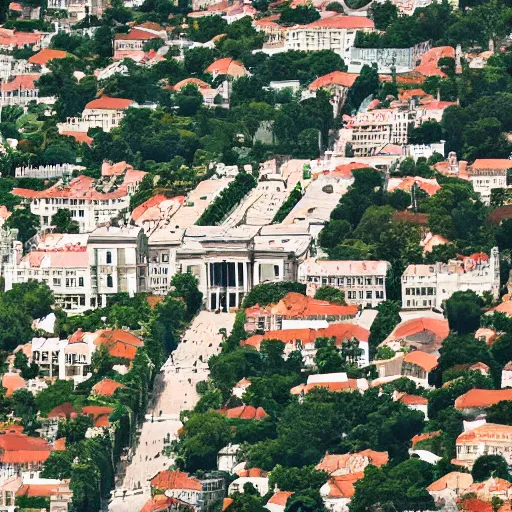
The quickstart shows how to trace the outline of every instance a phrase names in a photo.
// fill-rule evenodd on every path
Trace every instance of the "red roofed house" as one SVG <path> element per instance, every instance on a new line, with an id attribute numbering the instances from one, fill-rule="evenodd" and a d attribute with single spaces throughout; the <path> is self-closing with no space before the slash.
<path id="1" fill-rule="evenodd" d="M 488 423 L 481 426 L 460 434 L 456 441 L 457 456 L 454 463 L 465 467 L 471 469 L 477 458 L 483 455 L 499 455 L 505 458 L 509 466 L 512 462 L 512 426 Z"/>
<path id="2" fill-rule="evenodd" d="M 59 133 L 70 132 L 76 132 L 87 133 L 90 128 L 100 128 L 107 133 L 113 128 L 117 127 L 125 115 L 125 111 L 129 108 L 138 106 L 136 102 L 129 99 L 115 98 L 104 95 L 99 98 L 92 100 L 86 105 L 81 117 L 68 117 L 64 123 L 58 123 Z"/>
<path id="3" fill-rule="evenodd" d="M 476 159 L 467 169 L 468 174 L 474 190 L 479 194 L 482 201 L 488 205 L 490 204 L 491 192 L 493 188 L 512 189 L 512 161 L 508 159 Z"/>
<path id="4" fill-rule="evenodd" d="M 21 433 L 0 432 L 0 463 L 4 476 L 16 475 L 22 471 L 40 471 L 43 464 L 49 456 L 51 451 L 51 446 L 47 441 L 41 438 L 31 437 Z"/>
<path id="5" fill-rule="evenodd" d="M 180 500 L 170 497 L 168 497 L 162 494 L 157 494 L 148 500 L 144 506 L 141 510 L 141 512 L 172 512 L 177 511 L 181 509 L 187 505 Z"/>
<path id="6" fill-rule="evenodd" d="M 248 483 L 252 484 L 261 496 L 263 496 L 267 494 L 269 490 L 269 480 L 266 472 L 256 468 L 252 468 L 250 469 L 241 471 L 238 476 L 229 486 L 228 491 L 228 495 L 233 495 L 235 492 L 244 493 L 244 486 Z"/>
<path id="7" fill-rule="evenodd" d="M 245 330 L 250 333 L 258 329 L 269 330 L 297 328 L 326 327 L 330 323 L 342 322 L 354 318 L 358 311 L 357 306 L 342 306 L 304 296 L 298 293 L 290 292 L 276 304 L 263 307 L 256 305 L 246 310 L 246 317 Z"/>
<path id="8" fill-rule="evenodd" d="M 81 411 L 82 415 L 86 415 L 91 417 L 93 421 L 94 427 L 101 428 L 110 426 L 109 417 L 114 410 L 112 407 L 91 405 L 83 407 Z"/>
<path id="9" fill-rule="evenodd" d="M 19 32 L 14 29 L 7 29 L 0 26 L 0 49 L 3 50 L 11 51 L 17 48 L 23 48 L 28 46 L 34 49 L 39 49 L 42 40 L 45 34 L 41 33 Z"/>
<path id="10" fill-rule="evenodd" d="M 31 102 L 50 104 L 54 102 L 56 98 L 39 98 L 39 90 L 35 83 L 39 79 L 40 75 L 38 74 L 26 74 L 13 76 L 12 80 L 3 82 L 0 88 L 0 99 L 4 105 L 15 105 L 24 106 Z"/>
<path id="11" fill-rule="evenodd" d="M 438 366 L 438 355 L 428 354 L 419 350 L 415 350 L 405 355 L 402 364 L 402 375 L 407 377 L 425 388 L 429 387 L 429 380 L 428 382 L 429 373 Z"/>
<path id="12" fill-rule="evenodd" d="M 324 50 L 330 50 L 338 54 L 346 60 L 350 59 L 350 51 L 354 44 L 357 31 L 370 32 L 374 30 L 374 22 L 368 18 L 359 16 L 353 16 L 337 15 L 321 19 L 307 25 L 296 25 L 287 29 L 285 33 L 285 50 L 315 51 Z"/>
<path id="13" fill-rule="evenodd" d="M 420 65 L 415 68 L 414 71 L 427 77 L 430 76 L 438 76 L 446 78 L 446 74 L 439 69 L 438 65 L 438 61 L 442 58 L 446 57 L 455 58 L 455 48 L 448 46 L 444 46 L 442 47 L 434 47 L 422 55 Z"/>
<path id="14" fill-rule="evenodd" d="M 316 90 L 320 89 L 324 89 L 328 91 L 332 94 L 331 101 L 333 108 L 333 114 L 336 119 L 342 107 L 344 106 L 349 90 L 352 86 L 359 75 L 352 73 L 348 73 L 340 71 L 335 71 L 320 77 L 313 81 L 308 87 L 312 94 L 312 96 L 316 96 Z"/>
<path id="15" fill-rule="evenodd" d="M 417 395 L 413 395 L 405 393 L 401 393 L 396 391 L 393 394 L 393 400 L 398 401 L 406 405 L 409 409 L 419 411 L 423 413 L 427 421 L 428 419 L 428 399 L 422 396 Z"/>
<path id="16" fill-rule="evenodd" d="M 25 379 L 23 379 L 19 373 L 4 373 L 2 376 L 2 386 L 6 391 L 5 393 L 6 397 L 11 397 L 14 392 L 19 389 L 22 389 L 26 387 L 26 383 Z"/>
<path id="17" fill-rule="evenodd" d="M 403 348 L 409 349 L 411 348 L 423 351 L 429 353 L 433 353 L 438 351 L 443 341 L 449 334 L 449 328 L 448 321 L 443 318 L 439 318 L 420 317 L 404 321 L 398 324 L 387 338 L 383 341 L 381 345 L 390 347 L 396 352 Z"/>
<path id="18" fill-rule="evenodd" d="M 445 475 L 431 484 L 426 489 L 433 498 L 435 503 L 440 510 L 457 510 L 457 498 L 463 494 L 467 494 L 467 490 L 473 482 L 471 474 L 453 471 Z"/>
<path id="19" fill-rule="evenodd" d="M 61 180 L 49 188 L 39 191 L 35 191 L 30 189 L 14 188 L 12 193 L 21 199 L 24 204 L 30 204 L 31 213 L 39 217 L 43 229 L 53 228 L 52 217 L 63 207 L 71 211 L 71 216 L 79 225 L 81 233 L 91 232 L 100 224 L 104 224 L 119 216 L 120 212 L 129 208 L 130 196 L 135 193 L 146 173 L 142 171 L 135 170 L 130 166 L 126 166 L 124 176 L 117 179 L 117 188 L 112 189 L 108 179 L 97 180 L 93 178 L 81 175 L 68 182 Z M 73 237 L 68 235 L 67 245 L 79 244 L 84 252 L 89 238 L 83 237 L 75 241 Z M 67 247 L 64 243 L 58 252 L 62 252 Z M 44 247 L 46 251 L 52 247 Z M 73 252 L 82 252 L 75 249 Z"/>
<path id="20" fill-rule="evenodd" d="M 137 351 L 137 348 L 143 346 L 143 341 L 134 335 L 126 331 L 119 329 L 98 331 L 94 343 L 96 346 L 105 344 L 108 348 L 111 355 L 117 357 L 133 360 Z"/>
<path id="21" fill-rule="evenodd" d="M 344 512 L 349 510 L 349 506 L 351 499 L 355 493 L 355 489 L 354 484 L 364 476 L 363 472 L 337 476 L 331 476 L 327 482 L 321 487 L 319 491 L 325 506 L 326 510 Z"/>
<path id="22" fill-rule="evenodd" d="M 493 247 L 490 255 L 479 253 L 466 257 L 450 260 L 446 263 L 410 265 L 406 268 L 401 278 L 402 288 L 402 309 L 421 309 L 442 308 L 443 301 L 447 300 L 457 291 L 464 291 L 471 290 L 480 295 L 486 292 L 490 292 L 496 300 L 499 296 L 499 254 L 498 247 Z"/>
<path id="23" fill-rule="evenodd" d="M 299 265 L 298 272 L 298 281 L 307 285 L 307 296 L 314 296 L 317 289 L 322 286 L 328 285 L 344 292 L 346 303 L 350 305 L 358 305 L 375 307 L 381 302 L 386 300 L 386 274 L 390 267 L 390 263 L 386 261 L 375 261 L 371 260 L 359 261 L 342 260 L 338 261 L 309 258 Z M 349 164 L 355 168 L 361 168 L 356 164 Z"/>
<path id="24" fill-rule="evenodd" d="M 361 367 L 369 365 L 369 351 L 368 347 L 369 331 L 355 324 L 349 323 L 340 323 L 338 324 L 330 324 L 327 328 L 313 329 L 302 328 L 296 329 L 285 329 L 273 331 L 268 331 L 263 335 L 253 335 L 246 340 L 242 341 L 243 345 L 251 346 L 259 350 L 262 340 L 276 339 L 285 343 L 284 354 L 285 359 L 292 352 L 296 350 L 300 350 L 306 366 L 313 366 L 316 353 L 315 342 L 317 338 L 322 337 L 334 338 L 335 345 L 341 350 L 344 342 L 355 340 L 359 342 L 358 348 L 363 351 L 353 360 Z"/>
<path id="25" fill-rule="evenodd" d="M 158 39 L 162 40 L 162 35 L 157 33 L 139 28 L 135 28 L 124 34 L 116 34 L 114 38 L 114 60 L 119 60 L 124 58 L 128 58 L 135 53 L 143 51 L 144 44 L 149 41 Z"/>
<path id="26" fill-rule="evenodd" d="M 162 491 L 166 496 L 177 499 L 196 510 L 207 510 L 209 505 L 224 498 L 225 494 L 225 487 L 224 478 L 209 478 L 201 479 L 191 476 L 187 473 L 171 470 L 166 470 L 159 473 L 150 480 L 151 486 L 154 490 Z"/>

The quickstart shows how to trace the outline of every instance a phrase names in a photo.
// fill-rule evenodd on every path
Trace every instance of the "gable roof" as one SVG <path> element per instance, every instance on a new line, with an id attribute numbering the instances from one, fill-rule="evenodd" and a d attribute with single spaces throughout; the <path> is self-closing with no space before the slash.
<path id="1" fill-rule="evenodd" d="M 148 30 L 141 30 L 136 28 L 131 30 L 127 33 L 123 34 L 115 34 L 115 40 L 143 40 L 141 41 L 156 39 L 161 39 L 161 36 L 147 31 Z"/>
<path id="2" fill-rule="evenodd" d="M 284 507 L 286 506 L 287 501 L 290 496 L 294 494 L 293 492 L 285 491 L 276 491 L 271 497 L 267 503 L 267 504 L 271 504 L 278 505 Z"/>
<path id="3" fill-rule="evenodd" d="M 359 16 L 347 16 L 342 14 L 317 20 L 309 24 L 302 26 L 297 26 L 291 28 L 293 29 L 329 28 L 334 29 L 357 29 L 374 28 L 374 23 L 370 18 Z"/>
<path id="4" fill-rule="evenodd" d="M 370 464 L 379 467 L 388 463 L 389 459 L 388 452 L 380 452 L 369 449 L 354 453 L 341 454 L 331 454 L 327 453 L 320 462 L 316 465 L 316 469 L 331 473 L 338 472 L 339 474 L 356 473 L 363 471 L 364 467 Z"/>
<path id="5" fill-rule="evenodd" d="M 92 416 L 93 421 L 95 427 L 106 427 L 110 426 L 109 417 L 114 410 L 112 407 L 93 405 L 89 406 L 82 407 L 82 414 L 85 415 Z"/>
<path id="6" fill-rule="evenodd" d="M 445 489 L 451 489 L 455 490 L 458 489 L 465 490 L 473 483 L 473 479 L 471 474 L 454 471 L 445 475 L 428 486 L 426 490 L 430 492 L 441 491 Z"/>
<path id="7" fill-rule="evenodd" d="M 74 407 L 70 402 L 66 402 L 51 410 L 48 414 L 48 418 L 69 418 L 73 413 L 77 413 Z"/>
<path id="8" fill-rule="evenodd" d="M 228 75 L 236 77 L 247 75 L 247 71 L 245 67 L 241 61 L 238 61 L 228 57 L 229 58 L 225 58 L 219 59 L 210 64 L 205 70 L 205 73 L 208 73 L 220 75 Z"/>

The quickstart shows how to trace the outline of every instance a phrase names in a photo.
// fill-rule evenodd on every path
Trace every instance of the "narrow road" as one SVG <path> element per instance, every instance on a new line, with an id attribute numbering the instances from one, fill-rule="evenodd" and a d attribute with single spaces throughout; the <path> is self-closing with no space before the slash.
<path id="1" fill-rule="evenodd" d="M 149 480 L 159 472 L 169 467 L 173 460 L 162 453 L 170 441 L 176 438 L 178 430 L 182 425 L 179 419 L 180 411 L 192 409 L 199 399 L 195 388 L 197 382 L 207 379 L 209 373 L 207 363 L 210 356 L 219 352 L 222 338 L 218 331 L 223 328 L 229 333 L 233 326 L 235 315 L 231 313 L 216 314 L 202 310 L 185 332 L 179 345 L 162 368 L 160 374 L 156 377 L 152 402 L 140 433 L 140 440 L 126 468 L 123 480 L 116 487 L 113 498 L 109 505 L 109 512 L 139 512 L 150 497 L 150 489 Z"/>

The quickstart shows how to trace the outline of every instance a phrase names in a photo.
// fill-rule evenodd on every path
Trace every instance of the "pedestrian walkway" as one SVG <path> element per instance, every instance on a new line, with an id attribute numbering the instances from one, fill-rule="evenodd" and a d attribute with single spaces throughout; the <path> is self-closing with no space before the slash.
<path id="1" fill-rule="evenodd" d="M 186 330 L 178 347 L 171 355 L 155 380 L 153 398 L 141 431 L 139 443 L 126 469 L 122 484 L 117 487 L 109 507 L 109 512 L 138 512 L 140 503 L 144 504 L 150 497 L 149 479 L 172 464 L 172 460 L 162 453 L 172 440 L 176 439 L 177 433 L 182 424 L 179 420 L 180 411 L 192 409 L 199 399 L 196 389 L 196 383 L 207 379 L 209 373 L 207 363 L 210 356 L 219 353 L 222 339 L 219 329 L 225 329 L 229 333 L 233 326 L 235 315 L 231 313 L 218 313 L 202 311 L 193 321 L 190 327 Z M 133 493 L 141 489 L 143 493 Z"/>

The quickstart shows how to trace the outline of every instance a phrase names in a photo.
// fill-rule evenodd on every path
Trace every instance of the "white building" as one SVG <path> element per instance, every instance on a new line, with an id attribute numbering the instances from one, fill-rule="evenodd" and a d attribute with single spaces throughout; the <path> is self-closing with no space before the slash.
<path id="1" fill-rule="evenodd" d="M 512 160 L 506 159 L 477 159 L 472 165 L 468 166 L 467 171 L 474 190 L 479 194 L 481 199 L 485 204 L 489 205 L 490 203 L 492 189 L 512 189 Z"/>
<path id="2" fill-rule="evenodd" d="M 136 191 L 146 173 L 142 171 L 138 171 L 122 162 L 118 164 L 120 171 L 114 176 L 109 173 L 109 164 L 104 164 L 102 170 L 103 178 L 98 180 L 82 175 L 69 181 L 65 178 L 47 189 L 39 191 L 29 189 L 15 188 L 12 193 L 21 198 L 24 204 L 29 204 L 31 213 L 39 217 L 42 230 L 46 231 L 53 228 L 52 217 L 62 208 L 70 211 L 72 219 L 78 223 L 82 233 L 93 231 L 97 226 L 111 221 L 112 219 L 122 217 L 129 209 L 130 198 Z"/>
<path id="3" fill-rule="evenodd" d="M 125 292 L 132 296 L 138 292 L 147 291 L 147 260 L 148 256 L 147 239 L 142 229 L 134 226 L 125 227 L 107 227 L 99 228 L 88 235 L 48 235 L 32 252 L 28 253 L 10 273 L 13 278 L 6 279 L 6 290 L 12 289 L 12 283 L 22 283 L 32 279 L 46 283 L 55 295 L 56 304 L 69 312 L 81 312 L 85 310 L 105 306 L 108 295 Z"/>
<path id="4" fill-rule="evenodd" d="M 308 296 L 314 296 L 317 289 L 327 285 L 343 291 L 347 304 L 361 304 L 365 306 L 375 307 L 381 302 L 386 300 L 386 274 L 390 267 L 390 263 L 386 261 L 334 261 L 309 258 L 299 265 L 298 274 L 298 281 L 307 285 L 307 292 Z"/>
<path id="5" fill-rule="evenodd" d="M 350 59 L 350 53 L 351 49 L 354 45 L 357 31 L 361 30 L 365 32 L 370 32 L 374 30 L 374 22 L 368 18 L 359 16 L 351 16 L 338 15 L 321 19 L 307 25 L 296 25 L 287 29 L 285 33 L 285 39 L 284 44 L 286 51 L 290 50 L 311 51 L 330 50 L 337 53 L 347 61 Z"/>
<path id="6" fill-rule="evenodd" d="M 57 123 L 59 133 L 78 132 L 87 133 L 90 128 L 100 128 L 107 133 L 113 128 L 118 127 L 121 120 L 124 118 L 126 110 L 131 107 L 138 107 L 137 103 L 130 99 L 114 98 L 103 95 L 102 97 L 92 100 L 86 105 L 81 117 L 71 117 L 67 118 L 65 123 Z"/>
<path id="7" fill-rule="evenodd" d="M 498 248 L 494 247 L 490 256 L 480 253 L 445 263 L 438 263 L 431 265 L 409 265 L 404 272 L 401 279 L 402 283 L 402 308 L 409 309 L 441 308 L 444 301 L 450 298 L 452 294 L 458 291 L 472 290 L 479 295 L 490 291 L 496 300 L 499 295 L 500 274 L 499 269 L 499 255 Z"/>
<path id="8" fill-rule="evenodd" d="M 75 22 L 82 20 L 88 15 L 93 15 L 99 17 L 100 19 L 107 4 L 108 3 L 101 0 L 48 0 L 48 9 L 55 9 L 64 10 L 69 13 L 69 17 Z"/>

